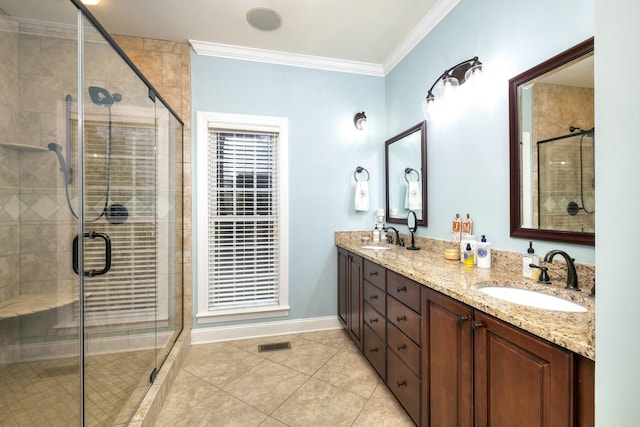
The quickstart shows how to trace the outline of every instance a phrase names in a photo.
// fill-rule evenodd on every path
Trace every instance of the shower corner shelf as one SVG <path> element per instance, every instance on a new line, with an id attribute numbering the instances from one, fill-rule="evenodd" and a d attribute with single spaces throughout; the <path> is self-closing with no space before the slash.
<path id="1" fill-rule="evenodd" d="M 47 147 L 43 147 L 34 145 L 21 144 L 17 143 L 4 142 L 0 141 L 0 146 L 14 149 L 18 150 L 29 151 L 49 151 Z"/>
<path id="2" fill-rule="evenodd" d="M 45 294 L 30 294 L 28 295 L 20 295 L 4 301 L 0 301 L 0 320 L 36 313 L 59 307 L 76 302 L 80 299 L 77 295 Z"/>

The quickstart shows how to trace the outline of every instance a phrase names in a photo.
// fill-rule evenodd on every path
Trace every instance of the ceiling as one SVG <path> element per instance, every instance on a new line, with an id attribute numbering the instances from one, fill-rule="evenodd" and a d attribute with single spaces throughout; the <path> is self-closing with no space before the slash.
<path id="1" fill-rule="evenodd" d="M 462 0 L 101 0 L 98 5 L 87 7 L 109 33 L 181 42 L 195 41 L 205 42 L 215 50 L 246 48 L 264 53 L 283 53 L 342 62 L 376 66 L 385 75 Z M 72 24 L 76 22 L 74 10 L 69 4 L 70 0 L 0 0 L 0 8 L 13 17 Z M 258 30 L 247 23 L 247 11 L 259 7 L 274 9 L 283 18 L 281 27 L 273 31 Z"/>
<path id="2" fill-rule="evenodd" d="M 182 42 L 193 40 L 222 44 L 376 64 L 383 64 L 398 56 L 405 56 L 400 51 L 407 52 L 461 0 L 103 0 L 99 5 L 87 7 L 110 33 Z M 250 26 L 246 18 L 247 11 L 256 7 L 266 7 L 274 9 L 282 18 L 282 27 L 273 31 L 261 31 Z M 38 8 L 42 8 L 42 0 L 19 0 L 24 1 L 37 1 Z M 62 0 L 46 0 L 57 3 Z"/>

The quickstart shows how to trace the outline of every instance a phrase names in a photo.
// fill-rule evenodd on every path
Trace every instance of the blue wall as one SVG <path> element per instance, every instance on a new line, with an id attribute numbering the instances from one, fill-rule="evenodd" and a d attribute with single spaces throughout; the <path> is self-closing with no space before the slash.
<path id="1" fill-rule="evenodd" d="M 193 124 L 197 111 L 278 116 L 289 117 L 289 190 L 290 218 L 289 302 L 291 307 L 289 319 L 297 319 L 335 315 L 337 303 L 336 286 L 336 252 L 334 244 L 334 232 L 338 230 L 359 230 L 373 228 L 375 207 L 383 207 L 385 118 L 384 109 L 384 78 L 203 56 L 191 54 Z M 370 212 L 356 212 L 353 207 L 355 181 L 352 173 L 359 164 L 370 172 L 371 208 Z M 368 118 L 368 132 L 364 138 L 358 135 L 353 124 L 353 115 L 359 111 L 365 111 Z M 196 129 L 193 125 L 193 163 L 201 151 L 196 144 Z M 198 232 L 194 229 L 194 254 Z M 198 212 L 195 195 L 193 212 Z M 194 282 L 194 308 L 197 290 Z M 194 329 L 199 326 L 194 317 Z M 194 181 L 193 189 L 200 184 Z M 196 268 L 194 255 L 194 280 Z"/>
<path id="2" fill-rule="evenodd" d="M 640 283 L 636 269 L 640 230 L 634 219 L 640 207 L 638 193 L 640 148 L 637 125 L 640 114 L 640 79 L 630 79 L 621 86 L 617 77 L 622 69 L 639 69 L 640 57 L 636 54 L 640 31 L 638 20 L 640 16 L 640 2 L 628 0 L 596 0 L 595 64 L 596 68 L 596 125 L 598 132 L 598 142 L 596 146 L 597 212 L 596 222 L 597 236 L 597 263 L 596 276 L 598 285 L 596 319 L 596 426 L 639 426 L 638 389 L 640 382 L 640 334 L 638 330 L 638 304 L 640 300 Z"/>
<path id="3" fill-rule="evenodd" d="M 452 220 L 456 213 L 470 213 L 474 223 L 474 234 L 485 234 L 496 248 L 522 252 L 528 247 L 528 240 L 509 238 L 509 154 L 508 79 L 594 35 L 594 0 L 544 0 L 533 2 L 493 0 L 477 1 L 463 0 L 439 25 L 424 38 L 386 78 L 386 124 L 390 134 L 398 133 L 422 118 L 421 102 L 433 81 L 446 69 L 462 61 L 477 55 L 484 64 L 482 80 L 473 92 L 464 85 L 460 87 L 453 114 L 428 121 L 428 167 L 429 227 L 419 229 L 419 234 L 440 239 L 449 239 Z M 561 245 L 552 242 L 534 241 L 536 252 L 543 254 L 550 249 L 563 248 L 580 262 L 595 263 L 594 248 L 577 245 Z"/>

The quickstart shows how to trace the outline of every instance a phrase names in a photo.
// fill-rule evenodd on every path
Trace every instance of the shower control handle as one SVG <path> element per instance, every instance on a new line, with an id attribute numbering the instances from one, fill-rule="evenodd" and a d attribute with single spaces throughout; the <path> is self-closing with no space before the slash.
<path id="1" fill-rule="evenodd" d="M 111 269 L 111 240 L 108 234 L 91 231 L 83 234 L 84 237 L 92 239 L 99 238 L 103 239 L 105 243 L 105 262 L 104 267 L 100 270 L 92 269 L 84 272 L 84 276 L 92 277 L 105 274 Z M 73 241 L 73 269 L 76 274 L 79 274 L 78 261 L 78 242 L 79 236 L 76 236 Z"/>

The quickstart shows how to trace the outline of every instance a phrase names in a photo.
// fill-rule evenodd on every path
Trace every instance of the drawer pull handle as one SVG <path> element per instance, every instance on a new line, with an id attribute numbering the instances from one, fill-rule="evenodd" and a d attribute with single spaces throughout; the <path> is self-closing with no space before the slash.
<path id="1" fill-rule="evenodd" d="M 398 286 L 396 289 L 396 290 L 398 293 L 402 292 L 406 292 L 407 290 L 406 286 L 401 286 L 403 287 Z"/>
<path id="2" fill-rule="evenodd" d="M 371 353 L 374 353 L 378 351 L 378 348 L 373 348 L 369 350 Z"/>
<path id="3" fill-rule="evenodd" d="M 458 317 L 458 321 L 463 322 L 463 321 L 467 321 L 468 319 L 468 317 L 464 315 L 459 315 Z"/>
<path id="4" fill-rule="evenodd" d="M 402 380 L 404 381 L 396 381 L 397 388 L 398 387 L 402 387 L 407 385 L 406 381 Z"/>
<path id="5" fill-rule="evenodd" d="M 370 276 L 377 276 L 378 274 L 378 272 L 376 271 L 372 271 L 374 272 L 370 272 L 369 275 Z"/>
<path id="6" fill-rule="evenodd" d="M 371 320 L 370 318 L 370 323 L 374 323 L 378 322 L 378 318 L 372 318 Z"/>
<path id="7" fill-rule="evenodd" d="M 397 350 L 402 350 L 407 348 L 406 344 L 400 344 L 396 346 Z"/>
<path id="8" fill-rule="evenodd" d="M 483 324 L 481 322 L 475 321 L 472 323 L 472 327 L 475 329 L 477 329 L 483 327 Z"/>
<path id="9" fill-rule="evenodd" d="M 370 295 L 369 298 L 371 300 L 377 299 L 378 297 L 378 295 L 372 294 L 374 295 Z"/>
<path id="10" fill-rule="evenodd" d="M 405 321 L 406 321 L 407 317 L 403 315 L 404 316 L 397 316 L 396 319 L 398 322 Z"/>

